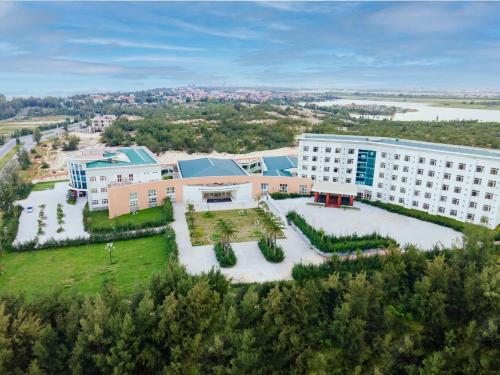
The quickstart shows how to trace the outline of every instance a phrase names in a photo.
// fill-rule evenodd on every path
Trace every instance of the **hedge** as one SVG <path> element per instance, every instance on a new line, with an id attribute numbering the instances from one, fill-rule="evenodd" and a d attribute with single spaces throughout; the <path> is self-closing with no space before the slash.
<path id="1" fill-rule="evenodd" d="M 272 192 L 274 193 L 270 193 L 271 198 L 278 200 L 294 198 L 302 198 L 309 197 L 312 195 L 308 194 L 291 193 L 277 192 Z"/>
<path id="2" fill-rule="evenodd" d="M 376 233 L 363 236 L 359 236 L 356 234 L 338 237 L 324 234 L 317 230 L 307 223 L 305 219 L 294 211 L 287 213 L 287 218 L 301 230 L 306 237 L 310 240 L 311 244 L 321 251 L 328 253 L 341 253 L 350 252 L 358 250 L 368 250 L 372 249 L 393 247 L 398 246 L 397 242 L 393 239 L 387 236 L 382 236 Z"/>
<path id="3" fill-rule="evenodd" d="M 2 227 L 4 234 L 2 238 L 4 248 L 9 249 L 17 236 L 19 224 L 19 218 L 21 214 L 22 210 L 21 206 L 15 205 L 17 206 L 13 206 L 11 212 L 7 213 L 4 212 L 1 219 Z"/>
<path id="4" fill-rule="evenodd" d="M 101 233 L 92 234 L 88 237 L 81 237 L 70 239 L 64 239 L 60 240 L 50 239 L 40 244 L 36 239 L 34 240 L 11 246 L 12 250 L 19 251 L 26 251 L 60 247 L 84 245 L 94 243 L 103 243 L 112 241 L 132 239 L 155 235 L 162 232 L 154 229 L 147 229 L 143 230 L 139 230 L 131 232 L 108 232 L 107 234 Z M 168 226 L 165 230 L 166 232 L 171 230 Z"/>
<path id="5" fill-rule="evenodd" d="M 281 246 L 278 246 L 274 249 L 272 249 L 264 238 L 261 238 L 258 242 L 258 246 L 266 260 L 273 263 L 278 263 L 283 261 L 285 257 L 284 252 Z"/>
<path id="6" fill-rule="evenodd" d="M 214 248 L 215 254 L 220 266 L 225 268 L 234 266 L 236 264 L 237 260 L 236 256 L 231 246 L 229 245 L 228 244 L 229 247 L 227 251 L 228 254 L 226 256 L 226 252 L 223 248 L 223 246 L 221 242 L 217 242 L 214 246 Z"/>

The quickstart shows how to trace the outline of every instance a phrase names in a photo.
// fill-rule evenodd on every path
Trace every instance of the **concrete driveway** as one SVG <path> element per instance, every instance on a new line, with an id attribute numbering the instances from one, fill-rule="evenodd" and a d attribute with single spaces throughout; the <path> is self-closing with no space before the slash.
<path id="1" fill-rule="evenodd" d="M 309 263 L 318 264 L 326 260 L 309 247 L 291 227 L 287 227 L 285 231 L 286 238 L 277 241 L 284 248 L 285 258 L 281 263 L 270 263 L 263 256 L 256 242 L 233 243 L 232 246 L 237 258 L 237 264 L 230 268 L 220 268 L 215 256 L 213 245 L 201 246 L 192 246 L 190 241 L 188 228 L 185 217 L 185 205 L 177 202 L 174 206 L 175 221 L 172 226 L 176 233 L 176 237 L 179 250 L 179 260 L 192 275 L 207 272 L 213 268 L 220 269 L 223 274 L 238 283 L 261 282 L 279 280 L 288 280 L 292 278 L 291 274 L 293 266 L 298 263 Z M 231 209 L 226 205 L 223 209 Z M 211 206 L 210 210 L 217 210 Z"/>
<path id="2" fill-rule="evenodd" d="M 37 237 L 40 243 L 44 242 L 51 238 L 58 239 L 70 239 L 80 237 L 87 237 L 90 235 L 84 230 L 83 221 L 83 209 L 86 202 L 86 198 L 79 198 L 74 206 L 66 203 L 66 196 L 68 189 L 68 182 L 56 183 L 53 190 L 47 190 L 31 192 L 27 199 L 17 202 L 24 208 L 21 214 L 19 224 L 19 228 L 15 243 L 21 243 L 33 240 Z M 39 214 L 40 210 L 39 205 L 46 204 L 44 211 L 47 218 L 44 221 L 46 225 L 43 229 L 45 234 L 41 235 L 37 235 Z M 64 231 L 57 233 L 59 226 L 57 222 L 57 208 L 58 202 L 62 204 L 64 215 L 62 227 Z M 33 212 L 29 213 L 26 211 L 29 206 L 33 206 Z"/>
<path id="3" fill-rule="evenodd" d="M 275 200 L 274 202 L 281 212 L 286 213 L 293 210 L 305 218 L 308 223 L 318 229 L 324 229 L 327 234 L 347 235 L 356 233 L 360 235 L 369 234 L 375 232 L 392 237 L 401 245 L 413 244 L 424 250 L 432 249 L 436 245 L 450 247 L 454 244 L 461 244 L 462 234 L 449 228 L 391 212 L 372 206 L 357 202 L 353 205 L 359 210 L 349 209 L 327 208 L 320 206 L 306 204 L 313 202 L 312 198 L 295 198 L 297 199 Z"/>

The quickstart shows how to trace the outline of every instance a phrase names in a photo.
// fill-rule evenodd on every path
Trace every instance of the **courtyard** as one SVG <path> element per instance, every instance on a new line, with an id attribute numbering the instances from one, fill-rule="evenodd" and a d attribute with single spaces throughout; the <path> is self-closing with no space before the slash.
<path id="1" fill-rule="evenodd" d="M 17 202 L 23 207 L 19 222 L 19 228 L 15 243 L 22 243 L 35 240 L 37 237 L 39 242 L 44 242 L 52 238 L 57 240 L 83 237 L 87 237 L 88 233 L 84 230 L 83 219 L 83 210 L 86 202 L 86 198 L 79 198 L 75 204 L 67 204 L 66 197 L 68 186 L 68 182 L 59 182 L 49 186 L 44 190 L 32 191 L 26 199 Z M 58 222 L 58 206 L 63 210 L 62 224 Z M 31 211 L 27 208 L 32 207 L 32 213 Z"/>
<path id="2" fill-rule="evenodd" d="M 340 236 L 354 234 L 363 235 L 375 232 L 392 237 L 402 246 L 409 244 L 413 244 L 423 250 L 429 250 L 436 246 L 450 247 L 454 244 L 460 244 L 462 237 L 460 233 L 449 228 L 394 213 L 355 201 L 354 205 L 355 209 L 326 208 L 321 206 L 307 204 L 313 202 L 313 198 L 297 198 L 293 199 L 277 200 L 273 202 L 284 215 L 290 211 L 295 211 L 305 218 L 308 223 L 318 229 L 322 229 L 328 234 Z"/>

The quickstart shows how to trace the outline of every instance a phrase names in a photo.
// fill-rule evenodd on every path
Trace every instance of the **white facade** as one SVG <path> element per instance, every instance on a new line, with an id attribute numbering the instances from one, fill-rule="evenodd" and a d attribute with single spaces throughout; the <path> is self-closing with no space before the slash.
<path id="1" fill-rule="evenodd" d="M 208 185 L 187 185 L 183 186 L 183 196 L 185 202 L 196 204 L 205 203 L 207 197 L 217 198 L 225 196 L 230 197 L 233 202 L 246 201 L 251 201 L 252 199 L 253 183 L 243 183 L 239 184 L 216 185 L 212 186 Z M 212 193 L 216 196 L 211 196 Z"/>
<path id="2" fill-rule="evenodd" d="M 358 195 L 366 199 L 377 200 L 448 217 L 465 222 L 485 225 L 493 229 L 500 223 L 500 151 L 385 138 L 308 134 L 302 134 L 299 143 L 298 176 L 315 180 L 358 184 Z"/>

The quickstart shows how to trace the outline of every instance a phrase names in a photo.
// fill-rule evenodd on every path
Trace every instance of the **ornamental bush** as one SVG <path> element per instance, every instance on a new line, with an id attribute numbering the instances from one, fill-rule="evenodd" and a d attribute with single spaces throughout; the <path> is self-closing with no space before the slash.
<path id="1" fill-rule="evenodd" d="M 265 238 L 261 238 L 258 243 L 259 248 L 266 259 L 268 261 L 274 263 L 278 263 L 283 261 L 285 256 L 284 257 L 284 252 L 281 246 L 275 245 L 277 246 L 269 246 Z"/>
<path id="2" fill-rule="evenodd" d="M 287 214 L 287 218 L 301 230 L 306 237 L 310 240 L 311 244 L 321 251 L 328 253 L 340 253 L 351 252 L 359 250 L 366 250 L 382 248 L 394 247 L 398 245 L 395 240 L 387 236 L 381 236 L 380 234 L 374 233 L 362 236 L 355 234 L 347 236 L 341 236 L 339 237 L 325 234 L 308 224 L 304 218 L 295 212 L 293 211 Z"/>
<path id="3" fill-rule="evenodd" d="M 230 244 L 227 244 L 225 247 L 221 242 L 217 242 L 214 246 L 215 255 L 220 266 L 226 268 L 234 266 L 236 264 L 237 260 L 236 256 Z"/>
<path id="4" fill-rule="evenodd" d="M 273 199 L 278 200 L 294 198 L 304 198 L 312 196 L 309 194 L 290 193 L 278 192 L 272 192 L 274 193 L 270 193 L 270 195 Z"/>

